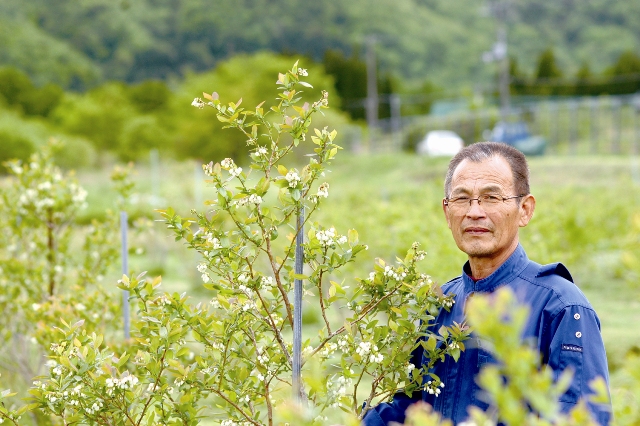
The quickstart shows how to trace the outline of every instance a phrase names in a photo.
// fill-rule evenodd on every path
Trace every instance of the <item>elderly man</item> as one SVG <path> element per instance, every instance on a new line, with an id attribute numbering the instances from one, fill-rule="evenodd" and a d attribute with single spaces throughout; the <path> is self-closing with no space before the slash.
<path id="1" fill-rule="evenodd" d="M 523 247 L 519 243 L 519 228 L 527 225 L 533 216 L 536 199 L 530 194 L 528 166 L 523 153 L 502 143 L 484 142 L 474 144 L 461 150 L 450 162 L 445 182 L 445 197 L 442 202 L 445 217 L 458 248 L 469 256 L 461 275 L 445 284 L 442 290 L 456 295 L 454 308 L 450 312 L 442 311 L 435 321 L 434 329 L 465 320 L 464 309 L 466 300 L 475 293 L 490 293 L 504 286 L 510 287 L 521 302 L 530 306 L 530 316 L 524 330 L 523 339 L 538 347 L 543 362 L 552 368 L 556 379 L 564 369 L 571 368 L 574 373 L 571 385 L 559 401 L 563 411 L 569 411 L 582 398 L 586 398 L 590 393 L 589 382 L 600 376 L 608 382 L 607 360 L 601 335 L 599 319 L 584 295 L 573 282 L 568 270 L 560 263 L 542 266 L 528 259 Z M 406 407 L 418 400 L 424 400 L 433 406 L 435 410 L 456 424 L 467 419 L 469 405 L 487 409 L 488 405 L 481 399 L 478 386 L 474 379 L 483 364 L 492 360 L 491 354 L 471 339 L 457 363 L 450 357 L 436 365 L 434 372 L 446 385 L 438 396 L 426 392 L 414 393 L 412 399 L 400 392 L 391 402 L 380 404 L 367 413 L 363 422 L 366 426 L 381 426 L 393 421 L 404 423 Z M 589 403 L 589 408 L 594 418 L 602 425 L 610 422 L 610 407 Z M 412 356 L 413 365 L 423 365 L 420 346 Z"/>

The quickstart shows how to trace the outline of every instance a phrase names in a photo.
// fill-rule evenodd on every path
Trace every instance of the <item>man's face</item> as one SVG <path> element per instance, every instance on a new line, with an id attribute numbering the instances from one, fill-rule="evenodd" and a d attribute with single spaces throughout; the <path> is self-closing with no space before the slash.
<path id="1" fill-rule="evenodd" d="M 448 206 L 443 199 L 443 207 L 449 228 L 459 249 L 467 254 L 470 260 L 504 261 L 515 249 L 518 243 L 518 228 L 527 225 L 533 214 L 535 201 L 530 194 L 520 199 L 511 199 L 489 207 L 474 201 L 461 207 Z M 479 163 L 463 160 L 456 168 L 452 177 L 450 199 L 461 197 L 476 198 L 484 194 L 496 194 L 506 198 L 516 195 L 511 168 L 505 159 L 500 156 L 496 156 Z"/>

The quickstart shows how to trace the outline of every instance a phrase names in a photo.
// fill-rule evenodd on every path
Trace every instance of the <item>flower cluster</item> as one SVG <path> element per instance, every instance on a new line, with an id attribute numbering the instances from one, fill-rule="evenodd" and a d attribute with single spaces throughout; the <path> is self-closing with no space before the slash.
<path id="1" fill-rule="evenodd" d="M 103 401 L 98 399 L 93 403 L 91 407 L 85 407 L 85 411 L 88 415 L 92 415 L 98 412 L 103 408 Z"/>
<path id="2" fill-rule="evenodd" d="M 308 76 L 308 74 L 307 70 L 302 68 L 298 68 L 297 71 L 297 73 L 301 76 Z"/>
<path id="3" fill-rule="evenodd" d="M 269 152 L 268 151 L 265 147 L 261 146 L 259 146 L 256 150 L 256 154 L 260 156 L 267 156 L 265 155 Z"/>
<path id="4" fill-rule="evenodd" d="M 222 420 L 222 421 L 219 426 L 251 426 L 251 423 L 249 422 L 237 422 L 231 419 Z"/>
<path id="5" fill-rule="evenodd" d="M 334 244 L 334 237 L 336 236 L 336 232 L 335 228 L 332 227 L 328 229 L 316 232 L 316 237 L 319 241 L 321 245 L 321 246 L 326 247 L 330 246 Z"/>
<path id="6" fill-rule="evenodd" d="M 455 304 L 455 299 L 451 296 L 449 296 L 442 301 L 442 306 L 447 309 L 451 309 L 454 304 Z"/>
<path id="7" fill-rule="evenodd" d="M 326 198 L 328 197 L 329 184 L 325 182 L 319 186 L 316 196 L 319 198 L 321 197 Z"/>
<path id="8" fill-rule="evenodd" d="M 342 235 L 343 236 L 337 235 L 335 228 L 332 227 L 328 229 L 316 232 L 316 237 L 319 241 L 321 246 L 326 247 L 331 247 L 336 243 L 341 244 L 345 244 L 348 240 L 346 236 Z"/>
<path id="9" fill-rule="evenodd" d="M 347 395 L 347 390 L 351 387 L 352 383 L 352 379 L 342 376 L 331 376 L 327 381 L 327 400 L 334 402 L 330 405 L 335 408 L 340 407 L 340 399 L 346 395 Z"/>
<path id="10" fill-rule="evenodd" d="M 420 250 L 419 249 L 420 244 L 418 242 L 414 242 L 412 245 L 412 249 L 413 249 L 415 253 L 414 258 L 416 261 L 420 261 L 424 259 L 426 257 L 427 253 L 426 251 Z"/>
<path id="11" fill-rule="evenodd" d="M 205 103 L 201 98 L 195 97 L 191 104 L 191 105 L 200 109 L 203 109 L 206 104 Z"/>
<path id="12" fill-rule="evenodd" d="M 440 388 L 444 388 L 445 384 L 443 382 L 431 381 L 431 380 L 426 383 L 424 387 L 426 392 L 430 394 L 434 394 L 437 398 L 441 392 Z"/>
<path id="13" fill-rule="evenodd" d="M 235 203 L 238 208 L 245 205 L 250 204 L 258 205 L 262 203 L 263 201 L 261 197 L 255 194 L 252 194 L 248 197 L 244 197 L 240 199 Z"/>
<path id="14" fill-rule="evenodd" d="M 349 348 L 349 340 L 345 337 L 340 337 L 338 340 L 337 344 L 341 351 L 342 350 L 343 352 L 347 352 Z"/>
<path id="15" fill-rule="evenodd" d="M 327 107 L 328 105 L 328 95 L 329 95 L 327 91 L 323 90 L 322 93 L 322 98 L 319 100 L 313 103 L 313 107 L 315 108 L 322 107 Z"/>
<path id="16" fill-rule="evenodd" d="M 230 174 L 234 177 L 235 177 L 239 176 L 242 172 L 242 168 L 235 165 L 234 161 L 230 158 L 225 158 L 220 164 L 223 169 L 228 170 Z"/>
<path id="17" fill-rule="evenodd" d="M 297 172 L 295 170 L 292 170 L 288 171 L 285 177 L 287 181 L 290 188 L 296 188 L 298 185 L 301 179 Z"/>
<path id="18" fill-rule="evenodd" d="M 222 246 L 219 239 L 215 237 L 212 233 L 207 233 L 205 237 L 207 243 L 211 244 L 213 249 L 216 250 L 222 248 Z"/>
<path id="19" fill-rule="evenodd" d="M 400 281 L 406 277 L 406 272 L 401 272 L 398 270 L 396 270 L 391 266 L 386 265 L 385 268 L 384 275 L 397 281 Z"/>
<path id="20" fill-rule="evenodd" d="M 207 164 L 203 164 L 203 169 L 204 173 L 208 176 L 213 176 L 214 174 L 214 164 L 215 163 L 211 162 Z"/>
<path id="21" fill-rule="evenodd" d="M 126 390 L 131 390 L 138 382 L 137 377 L 132 375 L 126 375 L 120 379 L 116 378 L 107 378 L 105 384 L 107 388 L 107 394 L 112 396 L 115 389 Z"/>
<path id="22" fill-rule="evenodd" d="M 269 276 L 263 276 L 260 281 L 262 288 L 266 291 L 271 291 L 273 287 L 274 283 L 274 281 L 273 277 Z"/>
<path id="23" fill-rule="evenodd" d="M 381 363 L 384 359 L 383 355 L 379 352 L 379 348 L 375 345 L 370 342 L 360 342 L 359 346 L 356 349 L 356 353 L 360 355 L 362 358 L 366 358 L 369 354 L 369 362 L 376 363 Z"/>
<path id="24" fill-rule="evenodd" d="M 165 306 L 170 305 L 172 304 L 172 300 L 165 294 L 164 294 L 157 298 L 156 298 L 154 302 L 158 305 Z"/>
<path id="25" fill-rule="evenodd" d="M 329 342 L 325 344 L 325 345 L 319 353 L 320 357 L 327 358 L 333 354 L 338 347 L 337 343 Z"/>

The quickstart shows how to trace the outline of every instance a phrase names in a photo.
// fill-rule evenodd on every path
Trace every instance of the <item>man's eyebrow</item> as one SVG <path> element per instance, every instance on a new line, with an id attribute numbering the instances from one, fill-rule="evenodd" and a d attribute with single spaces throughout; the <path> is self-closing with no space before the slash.
<path id="1" fill-rule="evenodd" d="M 480 188 L 480 193 L 501 193 L 504 189 L 499 185 L 489 184 Z M 451 195 L 468 195 L 474 192 L 466 187 L 457 187 L 452 190 Z"/>
<path id="2" fill-rule="evenodd" d="M 481 191 L 485 193 L 488 192 L 502 192 L 503 190 L 502 186 L 490 184 L 489 185 L 483 186 L 481 189 Z"/>

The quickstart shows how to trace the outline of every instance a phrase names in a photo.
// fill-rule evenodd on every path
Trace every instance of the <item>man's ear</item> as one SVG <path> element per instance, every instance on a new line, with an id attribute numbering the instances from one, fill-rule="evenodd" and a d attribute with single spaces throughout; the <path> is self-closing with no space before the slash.
<path id="1" fill-rule="evenodd" d="M 535 208 L 536 201 L 534 195 L 528 194 L 522 199 L 520 206 L 520 217 L 519 226 L 522 227 L 528 226 L 527 225 L 533 216 Z"/>
<path id="2" fill-rule="evenodd" d="M 442 206 L 445 217 L 448 225 L 449 229 L 451 229 L 451 225 L 450 220 L 448 214 L 448 207 L 446 203 L 446 199 L 443 198 L 442 202 Z"/>

